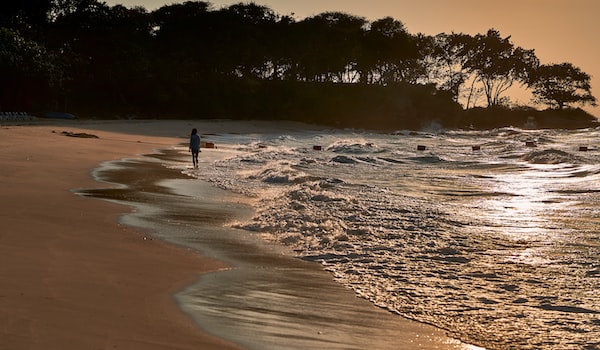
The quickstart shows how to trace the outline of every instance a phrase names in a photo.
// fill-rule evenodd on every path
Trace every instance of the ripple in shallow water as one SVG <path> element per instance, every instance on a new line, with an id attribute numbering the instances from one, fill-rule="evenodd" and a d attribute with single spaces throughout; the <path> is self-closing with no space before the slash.
<path id="1" fill-rule="evenodd" d="M 332 141 L 336 145 L 351 145 L 322 152 L 309 152 L 312 137 L 285 139 L 285 151 L 278 153 L 276 143 L 270 152 L 257 152 L 220 163 L 202 176 L 225 188 L 261 198 L 256 217 L 237 227 L 259 232 L 267 239 L 293 247 L 299 256 L 322 263 L 338 281 L 352 289 L 360 296 L 393 312 L 446 329 L 456 336 L 493 348 L 552 349 L 592 349 L 599 346 L 598 306 L 600 281 L 596 272 L 600 223 L 592 218 L 600 216 L 598 190 L 590 185 L 598 182 L 600 158 L 590 153 L 576 158 L 560 133 L 544 137 L 540 132 L 535 136 L 550 148 L 532 150 L 523 147 L 522 141 L 532 136 L 513 129 L 510 133 L 429 136 L 420 139 L 414 135 L 414 144 L 430 143 L 429 154 L 418 155 L 407 136 L 385 135 L 365 135 L 363 143 Z M 486 145 L 477 155 L 463 149 L 474 143 Z M 281 181 L 255 181 L 264 177 L 255 174 L 266 174 Z M 337 134 L 328 139 L 344 138 Z M 378 153 L 370 155 L 370 148 Z"/>

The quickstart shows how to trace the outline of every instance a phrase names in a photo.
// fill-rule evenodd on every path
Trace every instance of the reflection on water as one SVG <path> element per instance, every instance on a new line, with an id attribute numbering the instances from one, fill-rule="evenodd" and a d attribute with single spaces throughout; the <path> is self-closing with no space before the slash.
<path id="1" fill-rule="evenodd" d="M 176 295 L 178 302 L 207 331 L 251 349 L 437 349 L 460 350 L 477 349 L 456 339 L 448 337 L 443 330 L 395 316 L 355 296 L 352 292 L 335 283 L 319 265 L 291 257 L 288 250 L 266 244 L 247 232 L 224 227 L 225 223 L 250 217 L 253 212 L 246 204 L 247 200 L 181 175 L 179 171 L 171 170 L 180 162 L 177 153 L 167 152 L 159 156 L 162 162 L 169 161 L 167 168 L 150 159 L 108 162 L 95 172 L 96 177 L 105 181 L 125 185 L 118 188 L 80 190 L 80 194 L 119 202 L 134 206 L 137 211 L 121 219 L 124 223 L 149 230 L 159 238 L 195 249 L 208 256 L 223 260 L 232 265 L 232 269 L 203 275 L 197 282 Z"/>
<path id="2" fill-rule="evenodd" d="M 482 211 L 490 222 L 490 226 L 496 227 L 506 235 L 515 240 L 533 240 L 538 241 L 550 238 L 557 225 L 552 220 L 552 213 L 567 207 L 571 204 L 564 202 L 547 189 L 547 180 L 542 173 L 527 173 L 494 176 L 494 181 L 496 185 L 493 190 L 507 194 L 480 202 L 480 206 L 486 210 Z"/>
<path id="3" fill-rule="evenodd" d="M 600 346 L 599 246 L 600 152 L 579 153 L 572 140 L 590 144 L 600 136 L 598 130 L 577 131 L 526 131 L 515 129 L 501 129 L 487 132 L 466 131 L 385 135 L 336 131 L 310 134 L 263 135 L 235 140 L 238 156 L 218 163 L 197 176 L 234 192 L 251 194 L 257 197 L 257 216 L 235 226 L 257 232 L 267 239 L 291 247 L 304 259 L 320 262 L 342 284 L 354 290 L 356 294 L 390 311 L 443 328 L 462 339 L 491 348 L 548 349 L 592 349 Z M 317 142 L 324 147 L 315 153 L 311 146 Z M 538 147 L 526 147 L 527 140 L 535 140 Z M 427 145 L 425 151 L 418 150 L 416 145 Z M 473 152 L 472 144 L 482 146 Z M 257 148 L 258 143 L 269 147 Z"/>
<path id="4" fill-rule="evenodd" d="M 384 135 L 334 130 L 241 135 L 211 135 L 220 148 L 204 155 L 200 172 L 175 162 L 168 165 L 204 181 L 195 181 L 205 192 L 204 180 L 223 192 L 187 198 L 185 193 L 195 193 L 194 180 L 187 182 L 185 191 L 177 191 L 177 182 L 167 184 L 170 192 L 160 194 L 164 212 L 157 210 L 148 218 L 137 217 L 138 224 L 157 228 L 171 239 L 197 246 L 242 267 L 223 273 L 205 276 L 199 284 L 179 297 L 205 318 L 205 324 L 220 335 L 239 334 L 240 342 L 254 349 L 266 344 L 275 349 L 284 339 L 297 348 L 413 348 L 417 342 L 433 348 L 437 335 L 425 341 L 403 336 L 407 343 L 394 343 L 396 314 L 436 326 L 465 341 L 492 349 L 599 349 L 600 341 L 600 151 L 577 152 L 577 144 L 593 145 L 600 137 L 600 130 L 564 131 L 501 129 L 483 132 L 462 131 Z M 239 219 L 218 210 L 222 205 L 208 202 L 202 198 L 219 198 L 224 193 L 235 193 L 256 208 Z M 281 252 L 258 249 L 257 237 L 286 247 L 303 260 L 283 259 Z M 380 314 L 359 317 L 371 304 L 354 305 L 354 294 L 390 312 L 382 324 Z M 341 294 L 329 284 L 332 278 L 353 293 Z M 320 263 L 331 275 L 318 274 L 309 261 Z M 206 230 L 205 221 L 235 227 Z M 226 151 L 228 159 L 208 160 L 208 155 Z M 124 199 L 145 197 L 140 194 L 120 193 Z M 193 213 L 203 213 L 207 217 L 195 222 Z M 535 140 L 538 147 L 525 147 L 527 140 Z M 148 191 L 160 191 L 160 187 L 147 186 Z M 350 331 L 360 335 L 356 338 L 346 336 Z M 169 193 L 179 197 L 171 203 Z M 162 216 L 169 225 L 160 226 Z M 416 145 L 427 145 L 423 152 Z M 482 146 L 475 152 L 471 145 Z"/>
<path id="5" fill-rule="evenodd" d="M 540 248 L 527 248 L 520 251 L 516 251 L 505 259 L 506 263 L 523 264 L 536 265 L 549 264 L 553 262 L 547 258 L 547 252 Z"/>

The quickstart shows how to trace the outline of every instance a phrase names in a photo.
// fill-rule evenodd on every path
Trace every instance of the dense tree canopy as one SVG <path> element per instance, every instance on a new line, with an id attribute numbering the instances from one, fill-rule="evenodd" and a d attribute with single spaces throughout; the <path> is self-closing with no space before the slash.
<path id="1" fill-rule="evenodd" d="M 591 95 L 590 76 L 576 67 L 569 63 L 564 63 L 560 64 L 544 65 L 537 69 L 531 79 L 531 84 L 536 101 L 542 103 L 561 109 L 570 104 L 588 104 L 596 105 L 596 98 Z"/>
<path id="2" fill-rule="evenodd" d="M 331 118 L 330 122 L 344 124 L 344 118 L 362 118 L 377 114 L 383 124 L 398 125 L 420 118 L 425 121 L 441 118 L 458 124 L 459 101 L 466 109 L 474 106 L 473 91 L 482 90 L 489 106 L 506 105 L 505 92 L 515 83 L 526 84 L 534 90 L 536 101 L 553 107 L 595 103 L 587 75 L 573 66 L 541 66 L 533 50 L 518 47 L 495 30 L 473 36 L 464 34 L 415 35 L 409 34 L 401 21 L 388 17 L 369 22 L 365 18 L 339 12 L 326 12 L 300 20 L 277 14 L 267 7 L 251 3 L 240 3 L 218 9 L 206 1 L 188 1 L 164 6 L 151 12 L 139 7 L 110 6 L 99 0 L 3 0 L 0 5 L 0 68 L 5 82 L 0 90 L 0 110 L 12 109 L 47 110 L 56 108 L 102 115 L 129 114 L 160 115 L 165 114 L 240 117 L 296 117 Z"/>
<path id="3" fill-rule="evenodd" d="M 421 57 L 422 61 L 428 72 L 427 78 L 441 89 L 450 93 L 454 101 L 458 101 L 461 96 L 461 89 L 469 77 L 469 71 L 467 66 L 468 52 L 469 48 L 474 47 L 473 42 L 474 38 L 465 34 L 458 34 L 454 33 L 448 34 L 442 33 L 435 36 L 420 37 Z M 466 107 L 470 106 L 467 102 Z"/>
<path id="4" fill-rule="evenodd" d="M 52 63 L 52 58 L 44 47 L 34 41 L 24 38 L 16 31 L 4 28 L 0 28 L 0 75 L 2 78 L 2 83 L 0 83 L 0 104 L 8 108 L 12 109 L 20 107 L 31 107 L 32 99 L 31 94 L 42 94 L 46 92 L 49 84 L 53 81 L 55 72 Z"/>
<path id="5" fill-rule="evenodd" d="M 475 74 L 475 79 L 482 83 L 488 106 L 492 106 L 501 104 L 501 95 L 517 81 L 521 82 L 525 84 L 532 73 L 538 66 L 539 62 L 533 50 L 526 50 L 519 47 L 515 48 L 509 37 L 502 38 L 497 30 L 490 29 L 485 35 L 481 34 L 476 35 L 471 46 L 466 53 L 466 58 L 465 67 L 471 72 Z"/>

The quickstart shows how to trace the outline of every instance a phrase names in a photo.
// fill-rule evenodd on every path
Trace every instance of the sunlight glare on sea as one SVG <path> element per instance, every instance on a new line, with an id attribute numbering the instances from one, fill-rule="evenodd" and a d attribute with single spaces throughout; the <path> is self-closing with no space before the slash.
<path id="1" fill-rule="evenodd" d="M 241 135 L 227 139 L 237 154 L 193 175 L 227 190 L 255 197 L 256 215 L 246 222 L 237 222 L 233 227 L 258 233 L 266 240 L 289 247 L 302 259 L 321 263 L 334 279 L 360 296 L 391 312 L 447 330 L 451 335 L 469 343 L 504 349 L 587 349 L 600 346 L 600 266 L 598 260 L 600 235 L 600 151 L 591 147 L 585 152 L 579 152 L 574 140 L 591 146 L 600 136 L 600 130 L 528 130 L 506 128 L 486 131 L 447 131 L 382 134 L 346 130 L 304 131 L 270 134 Z M 525 144 L 535 139 L 535 148 Z M 477 151 L 471 145 L 481 145 Z"/>

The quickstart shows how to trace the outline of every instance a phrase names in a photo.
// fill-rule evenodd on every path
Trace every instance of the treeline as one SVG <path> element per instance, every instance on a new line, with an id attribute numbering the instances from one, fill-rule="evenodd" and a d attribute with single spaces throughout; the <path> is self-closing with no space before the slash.
<path id="1" fill-rule="evenodd" d="M 591 93 L 590 76 L 570 63 L 541 65 L 533 50 L 518 47 L 494 29 L 474 36 L 454 33 L 431 36 L 410 34 L 399 20 L 388 17 L 371 22 L 361 17 L 339 12 L 329 12 L 299 20 L 253 3 L 241 3 L 218 9 L 203 1 L 192 1 L 164 6 L 151 12 L 141 7 L 109 6 L 98 0 L 4 0 L 0 5 L 0 109 L 36 112 L 58 110 L 99 117 L 137 115 L 154 117 L 294 119 L 335 125 L 374 128 L 418 127 L 436 121 L 450 127 L 483 127 L 519 123 L 537 111 L 521 107 L 518 113 L 509 113 L 510 100 L 505 94 L 512 85 L 519 84 L 531 89 L 536 102 L 556 110 L 597 102 Z M 596 119 L 584 113 L 571 112 L 566 119 L 590 122 Z M 464 112 L 482 104 L 490 114 L 478 109 Z"/>

